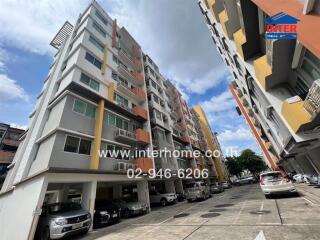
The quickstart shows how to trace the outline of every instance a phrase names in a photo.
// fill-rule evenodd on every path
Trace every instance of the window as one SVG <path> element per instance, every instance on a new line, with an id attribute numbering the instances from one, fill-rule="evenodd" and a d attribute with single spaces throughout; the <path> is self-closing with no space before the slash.
<path id="1" fill-rule="evenodd" d="M 106 26 L 108 23 L 108 21 L 103 17 L 101 13 L 99 13 L 96 9 L 95 14 Z"/>
<path id="2" fill-rule="evenodd" d="M 112 113 L 108 113 L 107 116 L 107 124 L 118 128 L 123 129 L 127 131 L 129 131 L 129 122 L 125 120 L 119 116 L 116 115 Z"/>
<path id="3" fill-rule="evenodd" d="M 91 88 L 97 91 L 99 91 L 99 82 L 98 82 L 86 75 L 87 74 L 82 73 L 80 78 L 80 82 L 81 82 L 87 85 Z"/>
<path id="4" fill-rule="evenodd" d="M 84 139 L 76 137 L 71 136 L 67 136 L 65 143 L 64 149 L 65 150 L 63 151 L 76 153 L 90 155 L 91 145 L 91 141 L 89 140 Z"/>
<path id="5" fill-rule="evenodd" d="M 157 89 L 157 84 L 152 80 L 151 79 L 151 83 L 154 88 Z"/>
<path id="6" fill-rule="evenodd" d="M 113 54 L 113 61 L 118 64 L 119 62 L 118 58 Z"/>
<path id="7" fill-rule="evenodd" d="M 97 59 L 89 53 L 87 52 L 86 51 L 85 58 L 85 59 L 92 63 L 94 65 L 98 68 L 101 69 L 102 65 L 102 63 Z"/>
<path id="8" fill-rule="evenodd" d="M 4 130 L 0 130 L 0 137 L 1 139 L 4 135 L 5 131 Z"/>
<path id="9" fill-rule="evenodd" d="M 157 95 L 153 95 L 153 100 L 157 103 L 159 104 L 159 100 L 160 101 L 158 96 Z"/>
<path id="10" fill-rule="evenodd" d="M 128 106 L 129 104 L 127 99 L 116 93 L 114 95 L 114 99 L 116 102 L 125 106 Z"/>
<path id="11" fill-rule="evenodd" d="M 93 23 L 93 27 L 104 37 L 106 37 L 106 33 L 103 29 L 98 23 L 94 22 Z"/>
<path id="12" fill-rule="evenodd" d="M 100 43 L 97 39 L 90 35 L 89 40 L 92 44 L 96 46 L 99 50 L 103 52 L 104 51 L 104 47 L 103 44 Z"/>
<path id="13" fill-rule="evenodd" d="M 113 70 L 112 73 L 112 79 L 115 79 L 113 80 L 118 81 L 118 77 L 117 72 L 116 74 Z"/>
<path id="14" fill-rule="evenodd" d="M 94 105 L 90 104 L 78 99 L 76 99 L 74 100 L 73 111 L 79 113 L 88 117 L 95 118 L 96 107 Z"/>
<path id="15" fill-rule="evenodd" d="M 157 111 L 159 110 L 154 109 L 155 115 L 157 119 L 162 120 L 161 113 L 162 112 Z"/>

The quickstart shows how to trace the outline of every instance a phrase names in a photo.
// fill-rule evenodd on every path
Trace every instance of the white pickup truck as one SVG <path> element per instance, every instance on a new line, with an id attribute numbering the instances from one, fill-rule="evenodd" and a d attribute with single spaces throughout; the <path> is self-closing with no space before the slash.
<path id="1" fill-rule="evenodd" d="M 175 193 L 160 193 L 156 191 L 150 191 L 149 196 L 151 205 L 152 204 L 160 204 L 161 206 L 165 206 L 169 203 L 175 203 L 177 201 L 177 197 Z"/>

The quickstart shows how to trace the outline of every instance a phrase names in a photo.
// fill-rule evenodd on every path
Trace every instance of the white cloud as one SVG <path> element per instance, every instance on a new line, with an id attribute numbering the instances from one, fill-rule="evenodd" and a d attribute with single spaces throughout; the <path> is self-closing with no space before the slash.
<path id="1" fill-rule="evenodd" d="M 235 102 L 231 94 L 228 90 L 227 90 L 216 96 L 213 96 L 210 100 L 200 103 L 201 107 L 202 106 L 206 113 L 210 113 L 219 112 L 230 110 L 235 108 Z"/>
<path id="2" fill-rule="evenodd" d="M 1 0 L 0 17 L 0 24 L 1 28 L 0 35 L 0 43 L 17 47 L 26 50 L 42 54 L 53 52 L 53 48 L 49 44 L 51 40 L 62 25 L 67 20 L 74 22 L 79 13 L 85 9 L 89 1 L 77 0 L 71 1 L 57 0 L 53 1 L 49 0 L 26 0 L 22 1 L 18 0 Z"/>
<path id="3" fill-rule="evenodd" d="M 5 68 L 5 63 L 8 59 L 8 54 L 4 49 L 0 47 L 0 72 L 3 72 L 4 71 L 6 67 Z"/>
<path id="4" fill-rule="evenodd" d="M 6 75 L 4 74 L 0 74 L 0 102 L 4 102 L 12 100 L 21 100 L 27 102 L 29 99 L 29 97 L 23 88 L 17 84 L 15 80 L 11 79 Z"/>
<path id="5" fill-rule="evenodd" d="M 225 130 L 218 135 L 219 142 L 220 141 L 229 141 L 246 140 L 251 140 L 253 139 L 252 134 L 248 128 L 246 128 L 242 127 L 234 131 L 230 130 Z"/>

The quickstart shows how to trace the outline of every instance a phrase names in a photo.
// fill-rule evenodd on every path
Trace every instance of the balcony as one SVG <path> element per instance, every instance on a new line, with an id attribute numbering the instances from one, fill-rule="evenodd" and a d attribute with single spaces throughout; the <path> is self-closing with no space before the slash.
<path id="1" fill-rule="evenodd" d="M 127 131 L 123 129 L 117 129 L 115 132 L 115 139 L 118 141 L 128 144 L 132 144 L 136 142 L 136 137 L 135 133 Z"/>
<path id="2" fill-rule="evenodd" d="M 180 140 L 186 143 L 190 144 L 191 142 L 189 137 L 185 134 L 183 134 L 180 138 Z"/>
<path id="3" fill-rule="evenodd" d="M 0 163 L 5 163 L 10 164 L 12 161 L 15 155 L 15 152 L 2 151 L 1 149 L 0 154 Z"/>
<path id="4" fill-rule="evenodd" d="M 140 48 L 136 47 L 137 46 L 132 46 L 132 50 L 134 53 L 136 57 L 140 58 L 142 53 Z"/>
<path id="5" fill-rule="evenodd" d="M 241 57 L 245 60 L 247 60 L 254 56 L 260 52 L 260 46 L 259 42 L 260 40 L 258 16 L 258 10 L 256 5 L 251 1 L 244 0 L 240 0 L 238 7 L 238 12 L 240 20 L 240 29 L 233 34 L 234 39 L 237 51 Z"/>
<path id="6" fill-rule="evenodd" d="M 122 82 L 118 82 L 117 86 L 117 90 L 122 93 L 126 96 L 128 96 L 132 99 L 134 99 L 140 103 L 144 102 L 146 100 L 146 96 L 144 92 L 141 88 L 137 87 L 131 88 L 129 86 Z"/>
<path id="7" fill-rule="evenodd" d="M 120 49 L 119 52 L 119 56 L 122 61 L 126 64 L 131 66 L 132 68 L 136 70 L 140 70 L 142 69 L 142 65 L 140 61 L 136 58 L 132 56 L 123 49 Z"/>
<path id="8" fill-rule="evenodd" d="M 289 98 L 284 101 L 281 112 L 283 116 L 287 122 L 290 126 L 292 130 L 296 133 L 302 130 L 307 130 L 312 120 L 313 120 L 311 115 L 305 108 L 305 103 L 300 97 L 296 96 L 295 97 Z"/>
<path id="9" fill-rule="evenodd" d="M 233 39 L 233 34 L 240 29 L 240 23 L 238 14 L 236 1 L 224 1 L 224 10 L 218 14 L 221 25 L 225 34 L 229 39 Z"/>
<path id="10" fill-rule="evenodd" d="M 132 110 L 132 112 L 142 120 L 148 120 L 148 114 L 147 112 L 143 107 L 139 106 L 135 106 Z"/>
<path id="11" fill-rule="evenodd" d="M 150 139 L 149 132 L 146 131 L 142 129 L 136 129 L 135 134 L 135 138 L 138 143 L 142 145 L 146 145 L 150 144 Z"/>
<path id="12" fill-rule="evenodd" d="M 149 170 L 154 168 L 152 159 L 148 158 L 137 158 L 135 159 L 134 160 L 134 164 L 136 165 L 136 169 L 139 168 L 141 169 L 143 173 L 148 173 Z"/>
<path id="13" fill-rule="evenodd" d="M 132 109 L 128 106 L 120 102 L 117 102 L 115 101 L 116 104 L 123 109 L 131 113 L 132 113 Z"/>
<path id="14" fill-rule="evenodd" d="M 254 61 L 254 66 L 256 77 L 261 86 L 267 91 L 268 91 L 276 86 L 286 82 L 288 78 L 288 74 L 291 69 L 291 65 L 293 54 L 294 46 L 295 42 L 290 40 L 280 40 L 273 41 L 268 39 L 266 43 L 267 54 L 259 58 Z"/>
<path id="15" fill-rule="evenodd" d="M 123 64 L 119 64 L 117 69 L 119 74 L 124 78 L 127 80 L 130 80 L 133 84 L 138 85 L 140 86 L 144 84 L 144 79 L 143 75 L 142 75 L 136 71 L 134 71 L 128 68 L 124 65 Z"/>
<path id="16" fill-rule="evenodd" d="M 219 22 L 219 13 L 223 11 L 224 10 L 223 1 L 224 0 L 208 0 L 206 1 L 208 6 L 211 11 L 212 8 L 212 11 L 210 12 L 212 12 L 215 19 Z"/>
<path id="17" fill-rule="evenodd" d="M 133 92 L 135 96 L 133 97 L 140 103 L 144 103 L 142 102 L 146 101 L 146 95 L 144 91 L 139 87 L 134 87 L 131 91 Z"/>

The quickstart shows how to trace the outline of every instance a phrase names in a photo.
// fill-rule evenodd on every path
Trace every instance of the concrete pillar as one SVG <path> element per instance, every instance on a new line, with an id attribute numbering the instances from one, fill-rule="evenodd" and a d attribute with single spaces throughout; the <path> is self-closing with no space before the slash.
<path id="1" fill-rule="evenodd" d="M 63 184 L 62 188 L 59 190 L 58 195 L 58 202 L 66 202 L 68 199 L 69 188 L 69 184 Z"/>
<path id="2" fill-rule="evenodd" d="M 93 219 L 94 211 L 95 202 L 97 186 L 97 181 L 93 181 L 91 182 L 85 183 L 83 184 L 82 195 L 82 205 L 83 209 L 88 210 L 91 214 L 91 215 Z M 92 229 L 92 224 L 90 229 L 91 231 Z"/>
<path id="3" fill-rule="evenodd" d="M 113 197 L 114 199 L 118 199 L 122 198 L 122 185 L 114 185 L 113 188 Z"/>
<path id="4" fill-rule="evenodd" d="M 177 178 L 177 180 L 176 178 L 174 182 L 175 184 L 175 189 L 176 193 L 184 193 L 183 185 L 182 180 L 182 179 Z"/>
<path id="5" fill-rule="evenodd" d="M 167 179 L 169 180 L 165 180 L 165 188 L 167 193 L 176 193 L 174 181 L 174 179 Z"/>
<path id="6" fill-rule="evenodd" d="M 149 192 L 148 184 L 147 180 L 142 180 L 144 181 L 139 181 L 137 184 L 138 201 L 140 202 L 147 203 L 148 207 L 148 211 L 150 211 L 150 207 Z"/>

